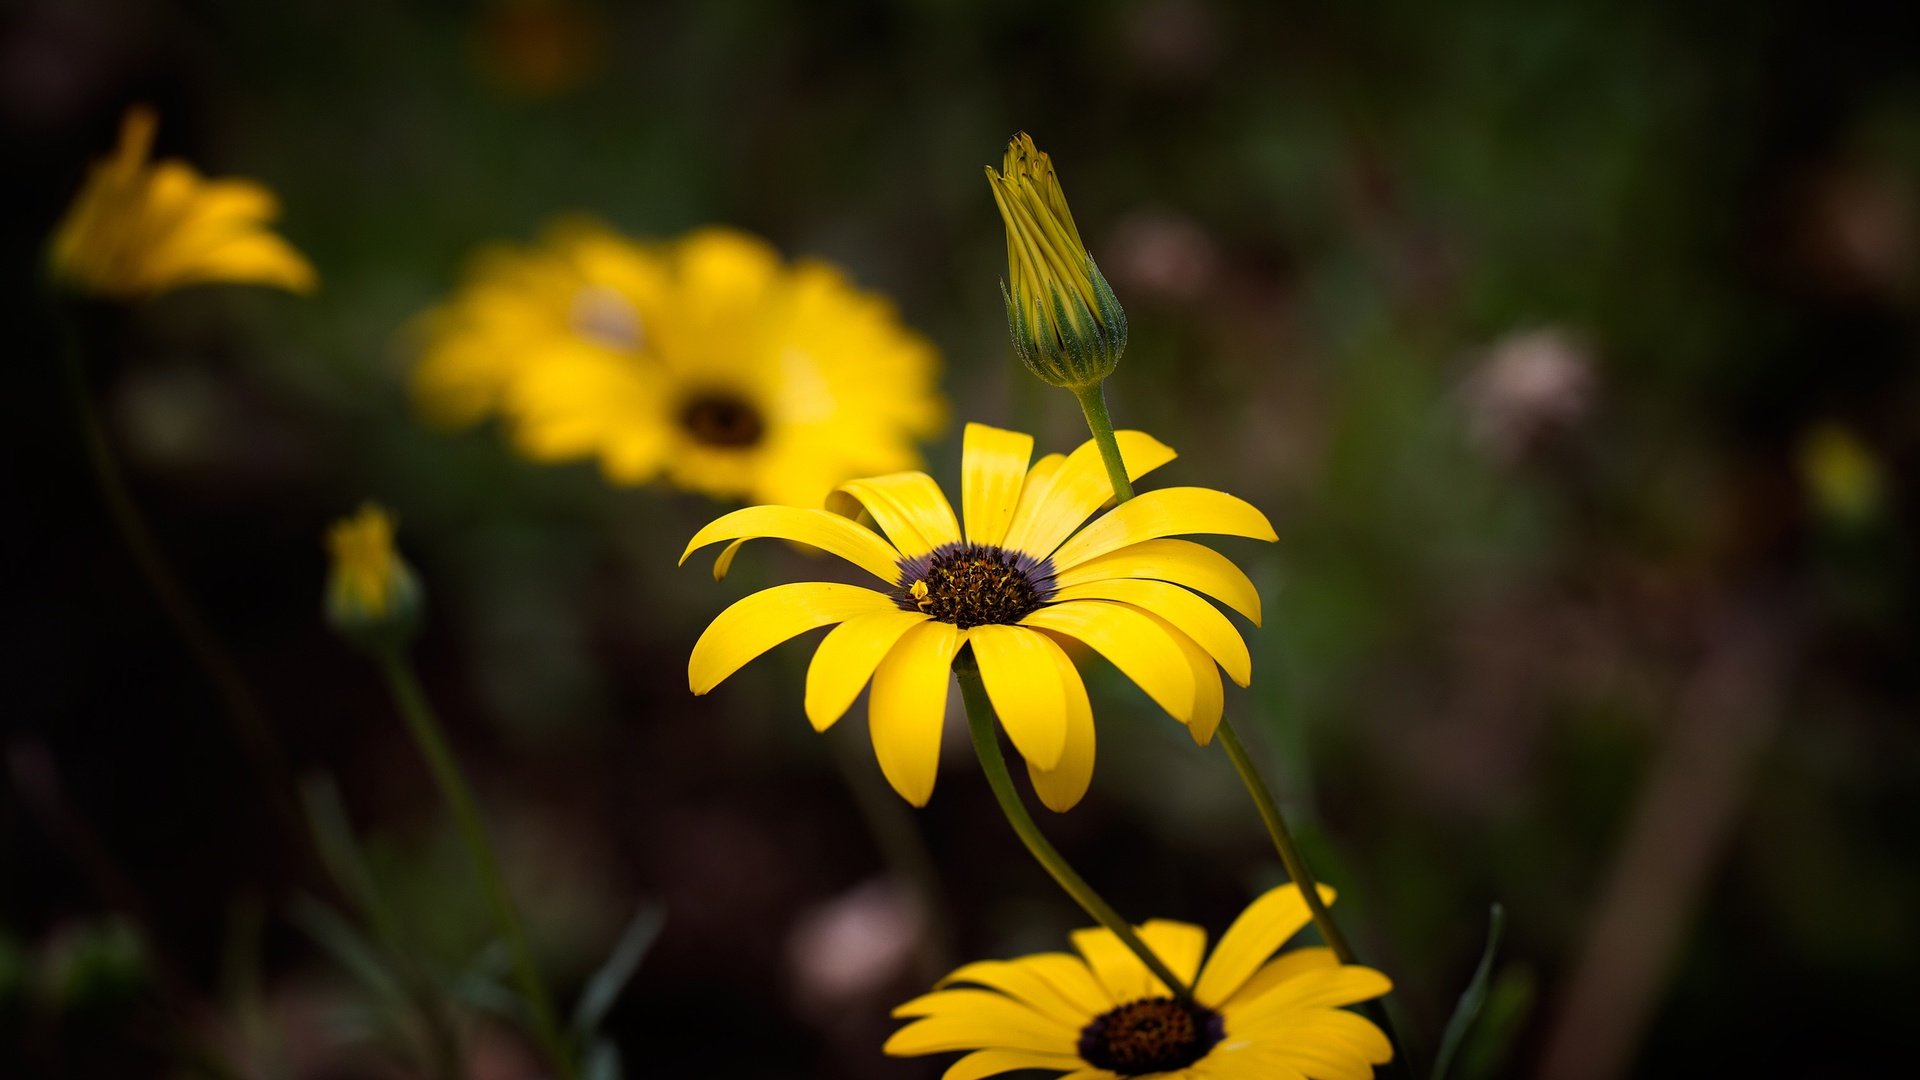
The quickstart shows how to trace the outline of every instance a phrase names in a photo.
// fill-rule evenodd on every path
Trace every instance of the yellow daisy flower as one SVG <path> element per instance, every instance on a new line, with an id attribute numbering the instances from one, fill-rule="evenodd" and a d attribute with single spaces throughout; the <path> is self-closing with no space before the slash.
<path id="1" fill-rule="evenodd" d="M 311 265 L 287 242 L 266 227 L 278 214 L 278 204 L 270 190 L 248 179 L 206 179 L 191 166 L 177 160 L 148 161 L 158 120 L 151 109 L 136 106 L 126 114 L 116 152 L 92 166 L 87 182 L 55 233 L 48 256 L 54 279 L 76 291 L 123 299 L 141 299 L 193 284 L 217 282 L 269 285 L 307 294 L 317 281 Z"/>
<path id="2" fill-rule="evenodd" d="M 1207 936 L 1201 927 L 1159 919 L 1137 927 L 1140 937 L 1193 991 L 1191 1001 L 1181 1001 L 1106 929 L 1084 929 L 1071 935 L 1079 955 L 1052 953 L 965 965 L 942 980 L 939 989 L 896 1008 L 893 1015 L 912 1021 L 889 1038 L 884 1051 L 896 1057 L 967 1051 L 945 1074 L 943 1080 L 973 1080 L 1019 1070 L 1043 1070 L 1078 1080 L 1154 1077 L 1183 1080 L 1362 1080 L 1391 1058 L 1391 1045 L 1377 1025 L 1343 1008 L 1390 992 L 1388 977 L 1369 968 L 1340 964 L 1329 948 L 1302 948 L 1274 954 L 1311 920 L 1298 886 L 1287 884 L 1262 895 L 1237 918 L 1204 963 Z M 1332 890 L 1321 886 L 1321 895 L 1331 902 Z"/>
<path id="3" fill-rule="evenodd" d="M 1220 534 L 1276 540 L 1265 515 L 1241 499 L 1208 488 L 1178 487 L 1145 492 L 1082 526 L 1113 494 L 1097 446 L 1090 440 L 1069 455 L 1048 454 L 1029 466 L 1034 440 L 1025 434 L 969 423 L 963 441 L 962 522 L 936 483 L 924 473 L 906 472 L 846 483 L 834 493 L 835 510 L 761 505 L 727 514 L 696 533 L 681 560 L 705 545 L 731 541 L 715 570 L 721 575 L 744 539 L 773 536 L 835 553 L 881 580 L 885 589 L 819 582 L 785 584 L 749 596 L 723 611 L 696 642 L 688 668 L 692 692 L 703 695 L 757 655 L 802 632 L 839 623 L 821 642 L 806 677 L 805 708 L 813 727 L 823 731 L 843 715 L 871 677 L 870 734 L 880 766 L 895 790 L 915 806 L 926 804 L 934 787 L 951 663 L 968 646 L 991 701 L 1046 806 L 1064 812 L 1083 796 L 1090 780 L 1095 746 L 1093 718 L 1083 681 L 1060 643 L 1076 639 L 1107 658 L 1204 744 L 1210 740 L 1222 710 L 1221 667 L 1242 687 L 1250 678 L 1249 651 L 1235 626 L 1199 592 L 1259 622 L 1259 598 L 1247 576 L 1223 556 L 1178 534 Z M 1142 432 L 1116 433 L 1130 475 L 1137 477 L 1173 459 L 1174 451 Z M 863 507 L 885 536 L 849 519 Z"/>
<path id="4" fill-rule="evenodd" d="M 935 433 L 944 421 L 944 405 L 934 388 L 939 356 L 927 341 L 904 326 L 889 301 L 853 286 L 839 269 L 817 260 L 786 264 L 766 242 L 737 231 L 709 227 L 670 243 L 646 247 L 596 225 L 575 222 L 557 227 L 532 250 L 496 249 L 479 260 L 458 295 L 423 318 L 421 358 L 413 379 L 417 399 L 430 416 L 457 425 L 500 414 L 522 454 L 544 462 L 595 458 L 611 483 L 638 484 L 662 478 L 677 486 L 719 498 L 816 505 L 844 479 L 917 466 L 917 441 Z"/>

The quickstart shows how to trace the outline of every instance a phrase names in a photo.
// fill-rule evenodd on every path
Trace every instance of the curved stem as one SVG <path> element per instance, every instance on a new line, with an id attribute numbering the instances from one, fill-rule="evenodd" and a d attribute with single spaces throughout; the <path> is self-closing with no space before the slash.
<path id="1" fill-rule="evenodd" d="M 1087 914 L 1113 933 L 1141 962 L 1182 1000 L 1190 1000 L 1192 992 L 1140 938 L 1131 925 L 1112 908 L 1070 865 L 1042 834 L 1017 793 L 994 729 L 994 713 L 971 652 L 964 652 L 955 660 L 954 669 L 960 685 L 974 748 L 999 806 L 1023 844 L 1054 880 Z"/>
<path id="2" fill-rule="evenodd" d="M 382 666 L 397 706 L 428 765 L 455 820 L 481 882 L 497 928 L 507 944 L 519 990 L 528 1007 L 537 1041 L 562 1079 L 569 1080 L 576 1076 L 574 1061 L 560 1030 L 550 996 L 537 968 L 520 919 L 507 888 L 499 860 L 488 837 L 471 790 L 410 664 L 395 651 L 381 656 Z"/>
<path id="3" fill-rule="evenodd" d="M 1104 383 L 1097 384 L 1074 391 L 1095 441 L 1099 447 L 1106 470 L 1118 501 L 1123 502 L 1134 497 L 1128 473 L 1119 450 L 1104 395 Z"/>
<path id="4" fill-rule="evenodd" d="M 1343 966 L 1358 963 L 1355 953 L 1319 892 L 1319 887 L 1278 806 L 1257 770 L 1229 719 L 1223 716 L 1216 734 L 1246 789 L 1252 798 L 1289 877 L 1297 886 L 1308 908 L 1315 927 Z M 1404 1047 L 1383 1004 L 1375 998 L 1362 1006 L 1395 1047 L 1396 1072 L 1410 1076 L 1412 1072 Z"/>
<path id="5" fill-rule="evenodd" d="M 88 386 L 81 348 L 71 314 L 62 310 L 56 315 L 61 337 L 64 381 L 92 472 L 117 534 L 173 628 L 219 696 L 233 736 L 251 762 L 282 834 L 304 845 L 305 835 L 293 797 L 292 771 L 255 695 L 164 555 L 129 488 Z"/>

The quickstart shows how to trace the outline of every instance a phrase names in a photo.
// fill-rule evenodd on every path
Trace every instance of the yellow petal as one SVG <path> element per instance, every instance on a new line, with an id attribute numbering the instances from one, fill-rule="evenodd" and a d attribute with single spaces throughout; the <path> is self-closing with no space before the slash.
<path id="1" fill-rule="evenodd" d="M 845 584 L 804 582 L 781 585 L 750 595 L 730 606 L 715 618 L 695 644 L 689 664 L 689 685 L 696 695 L 704 694 L 752 659 L 776 645 L 806 631 L 875 611 L 898 610 L 891 598 L 872 590 Z"/>
<path id="2" fill-rule="evenodd" d="M 1251 660 L 1246 644 L 1231 622 L 1207 601 L 1181 586 L 1148 579 L 1110 579 L 1061 589 L 1054 597 L 1055 603 L 1076 599 L 1102 599 L 1123 602 L 1145 610 L 1165 620 L 1199 644 L 1242 687 L 1250 682 Z"/>
<path id="3" fill-rule="evenodd" d="M 1052 650 L 1059 649 L 1038 632 L 1017 626 L 987 624 L 970 629 L 968 639 L 994 710 L 1015 746 L 1029 763 L 1045 771 L 1058 766 L 1066 739 L 1067 705 Z"/>
<path id="4" fill-rule="evenodd" d="M 1252 581 L 1230 559 L 1203 545 L 1183 539 L 1161 538 L 1129 545 L 1057 573 L 1056 584 L 1062 588 L 1116 578 L 1142 578 L 1176 583 L 1210 596 L 1251 620 L 1257 626 L 1262 621 L 1260 596 Z"/>
<path id="5" fill-rule="evenodd" d="M 1052 556 L 1057 569 L 1065 569 L 1134 543 L 1166 536 L 1188 534 L 1224 534 L 1271 541 L 1278 539 L 1265 515 L 1244 500 L 1212 489 L 1193 487 L 1174 487 L 1146 492 L 1112 509 L 1062 544 Z"/>
<path id="6" fill-rule="evenodd" d="M 1237 1035 L 1285 1046 L 1310 1041 L 1334 1048 L 1362 1062 L 1380 1064 L 1392 1060 L 1392 1046 L 1383 1031 L 1364 1017 L 1339 1008 L 1315 1008 L 1282 1013 L 1267 1021 L 1256 1024 L 1234 1014 L 1228 1014 L 1226 1024 Z"/>
<path id="7" fill-rule="evenodd" d="M 1029 469 L 1022 483 L 1007 537 L 1002 543 L 1011 550 L 1022 550 L 1017 542 L 1023 530 L 1023 524 L 1030 520 L 1046 500 L 1059 469 L 1065 464 L 1066 454 L 1050 453 L 1036 460 Z"/>
<path id="8" fill-rule="evenodd" d="M 1306 972 L 1279 984 L 1260 997 L 1237 1003 L 1235 1013 L 1243 1024 L 1251 1028 L 1276 1023 L 1289 1014 L 1315 1009 L 1334 1008 L 1358 1003 L 1385 995 L 1392 990 L 1392 983 L 1384 974 L 1369 968 L 1352 965 Z"/>
<path id="9" fill-rule="evenodd" d="M 875 671 L 869 701 L 869 732 L 881 770 L 895 790 L 913 806 L 925 806 L 934 788 L 953 658 L 964 638 L 951 623 L 925 621 L 907 630 Z"/>
<path id="10" fill-rule="evenodd" d="M 884 1046 L 885 1053 L 900 1056 L 987 1048 L 1024 1050 L 1063 1055 L 1074 1055 L 1078 1031 L 1006 996 L 992 991 L 960 989 L 937 991 L 900 1007 L 901 1014 L 924 1017 L 894 1033 Z"/>
<path id="11" fill-rule="evenodd" d="M 733 563 L 739 552 L 751 537 L 735 540 L 728 544 L 716 558 L 712 570 L 713 577 L 716 583 L 723 582 L 730 572 Z"/>
<path id="12" fill-rule="evenodd" d="M 1000 545 L 1005 538 L 1026 472 L 1033 445 L 1032 436 L 969 422 L 963 437 L 962 481 L 963 513 L 966 540 L 970 543 Z"/>
<path id="13" fill-rule="evenodd" d="M 753 506 L 734 511 L 703 527 L 690 541 L 679 561 L 683 564 L 693 551 L 710 544 L 746 538 L 773 537 L 813 546 L 836 555 L 868 571 L 889 585 L 897 584 L 899 556 L 896 550 L 877 534 L 827 510 L 779 506 Z"/>
<path id="14" fill-rule="evenodd" d="M 1137 609 L 1111 602 L 1086 600 L 1045 606 L 1026 616 L 1021 625 L 1057 632 L 1084 642 L 1116 666 L 1174 718 L 1186 723 L 1193 718 L 1196 686 L 1190 661 L 1164 625 Z"/>
<path id="15" fill-rule="evenodd" d="M 1198 970 L 1206 948 L 1206 931 L 1200 927 L 1175 921 L 1156 919 L 1142 924 L 1138 929 L 1139 936 L 1151 951 L 1166 964 L 1175 976 L 1190 986 Z"/>
<path id="16" fill-rule="evenodd" d="M 829 509 L 844 513 L 850 508 L 839 502 L 841 498 L 857 501 L 869 513 L 902 555 L 913 557 L 925 554 L 942 545 L 959 542 L 961 538 L 959 524 L 948 500 L 933 479 L 923 472 L 904 472 L 873 478 L 849 481 L 836 490 L 836 497 L 829 502 Z"/>
<path id="17" fill-rule="evenodd" d="M 1094 512 L 1113 498 L 1112 486 L 1097 444 L 1090 439 L 1067 457 L 1058 470 L 1044 479 L 1045 489 L 1030 500 L 1023 491 L 1020 511 L 1007 535 L 1006 546 L 1041 558 L 1051 553 Z M 1172 460 L 1176 452 L 1144 432 L 1125 430 L 1116 432 L 1116 441 L 1131 479 L 1136 479 Z"/>
<path id="18" fill-rule="evenodd" d="M 921 612 L 895 610 L 875 611 L 850 618 L 829 632 L 819 645 L 808 668 L 805 690 L 805 711 L 815 731 L 825 731 L 846 712 L 885 656 L 908 630 L 929 618 Z"/>
<path id="19" fill-rule="evenodd" d="M 1073 1029 L 1081 1028 L 1095 1015 L 1077 1004 L 1049 982 L 1039 967 L 1017 960 L 1013 961 L 982 961 L 965 965 L 942 979 L 940 985 L 942 989 L 958 984 L 972 984 L 1005 994 L 1052 1019 Z M 895 1016 L 904 1015 L 897 1010 Z"/>
<path id="20" fill-rule="evenodd" d="M 1075 1054 L 1053 1054 L 995 1049 L 974 1051 L 956 1062 L 943 1074 L 942 1080 L 978 1080 L 1008 1072 L 1026 1070 L 1048 1070 L 1058 1072 L 1067 1072 L 1079 1069 L 1085 1064 Z"/>
<path id="21" fill-rule="evenodd" d="M 1160 623 L 1188 661 L 1194 679 L 1195 693 L 1191 714 L 1186 722 L 1190 735 L 1201 748 L 1209 745 L 1223 716 L 1224 696 L 1219 669 L 1210 655 L 1187 635 L 1150 612 L 1145 613 Z"/>
<path id="22" fill-rule="evenodd" d="M 1044 638 L 1052 648 L 1054 662 L 1058 669 L 1066 706 L 1066 735 L 1060 762 L 1051 770 L 1038 770 L 1028 761 L 1029 778 L 1042 803 L 1052 810 L 1063 813 L 1078 804 L 1088 790 L 1095 760 L 1096 736 L 1093 714 L 1083 680 L 1066 651 L 1050 638 Z"/>
<path id="23" fill-rule="evenodd" d="M 1196 1001 L 1214 1008 L 1234 995 L 1248 979 L 1278 948 L 1302 929 L 1312 918 L 1303 896 L 1296 885 L 1289 883 L 1269 890 L 1246 908 L 1220 939 L 1194 988 Z M 1322 884 L 1320 894 L 1324 902 L 1331 904 L 1336 892 Z"/>
<path id="24" fill-rule="evenodd" d="M 1113 1005 L 1106 992 L 1081 957 L 1062 951 L 1024 956 L 1004 963 L 1029 971 L 1072 1005 L 1082 1022 L 1110 1009 Z M 962 968 L 943 979 L 941 985 L 964 980 L 960 974 L 968 968 Z M 894 1016 L 908 1015 L 896 1008 Z"/>
<path id="25" fill-rule="evenodd" d="M 1254 1000 L 1281 983 L 1309 971 L 1338 966 L 1338 958 L 1329 947 L 1303 947 L 1281 953 L 1265 963 L 1219 1006 L 1230 1013 L 1237 1002 Z"/>
<path id="26" fill-rule="evenodd" d="M 1172 994 L 1172 990 L 1146 968 L 1139 958 L 1108 929 L 1099 927 L 1076 930 L 1071 935 L 1071 940 L 1110 997 L 1114 1006 L 1147 997 Z M 1154 950 L 1164 963 L 1168 959 Z"/>

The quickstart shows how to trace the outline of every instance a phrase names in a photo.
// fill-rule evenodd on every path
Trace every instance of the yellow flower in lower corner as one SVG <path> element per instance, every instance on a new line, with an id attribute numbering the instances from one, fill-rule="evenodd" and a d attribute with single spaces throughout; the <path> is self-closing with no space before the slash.
<path id="1" fill-rule="evenodd" d="M 1179 534 L 1220 534 L 1275 540 L 1265 515 L 1239 498 L 1199 486 L 1148 491 L 1081 526 L 1113 496 L 1096 443 L 1030 463 L 1031 436 L 970 423 L 963 438 L 962 495 L 965 529 L 937 484 L 923 472 L 905 472 L 850 482 L 835 491 L 832 510 L 760 505 L 726 515 L 696 533 L 682 558 L 709 544 L 730 542 L 715 569 L 721 575 L 746 538 L 775 537 L 820 548 L 874 575 L 885 589 L 813 581 L 782 585 L 749 596 L 720 613 L 694 646 L 688 670 L 693 693 L 704 694 L 756 656 L 805 631 L 839 623 L 821 642 L 806 676 L 805 709 L 815 729 L 824 730 L 844 714 L 871 678 L 869 732 L 882 770 L 896 791 L 914 805 L 925 805 L 934 787 L 951 665 L 963 647 L 970 649 L 992 703 L 1045 805 L 1062 812 L 1080 801 L 1090 782 L 1095 748 L 1094 719 L 1082 679 L 1060 643 L 1075 639 L 1107 658 L 1204 744 L 1211 739 L 1222 712 L 1221 667 L 1242 687 L 1250 681 L 1250 656 L 1237 628 L 1202 593 L 1258 623 L 1260 601 L 1252 583 L 1230 560 Z M 1135 478 L 1173 459 L 1174 451 L 1142 432 L 1121 431 L 1117 439 L 1130 474 Z M 878 533 L 847 516 L 862 510 L 880 527 Z"/>
<path id="2" fill-rule="evenodd" d="M 312 267 L 296 250 L 267 227 L 279 211 L 275 196 L 260 184 L 244 179 L 208 179 L 179 160 L 148 161 L 158 120 L 150 109 L 138 106 L 127 112 L 116 152 L 92 166 L 87 182 L 55 233 L 48 256 L 54 279 L 75 291 L 121 299 L 141 299 L 193 284 L 220 282 L 274 286 L 301 293 L 311 292 L 317 281 Z"/>
<path id="3" fill-rule="evenodd" d="M 1188 924 L 1156 919 L 1137 928 L 1141 938 L 1192 990 L 1192 1001 L 1180 1001 L 1108 929 L 1085 929 L 1072 935 L 1077 954 L 1051 953 L 965 965 L 942 980 L 937 990 L 894 1009 L 894 1016 L 912 1021 L 889 1038 L 884 1050 L 895 1057 L 967 1051 L 946 1073 L 943 1080 L 973 1080 L 1019 1070 L 1049 1071 L 1076 1080 L 1154 1077 L 1183 1080 L 1343 1080 L 1372 1076 L 1372 1067 L 1391 1060 L 1391 1046 L 1378 1026 L 1342 1008 L 1387 994 L 1392 983 L 1376 970 L 1339 963 L 1329 948 L 1302 948 L 1274 954 L 1310 921 L 1308 909 L 1296 885 L 1272 889 L 1243 911 L 1206 959 L 1206 931 Z"/>
<path id="4" fill-rule="evenodd" d="M 939 356 L 928 342 L 905 326 L 888 300 L 855 287 L 839 269 L 819 261 L 784 262 L 766 242 L 732 229 L 707 228 L 665 244 L 641 244 L 592 223 L 560 224 L 533 249 L 497 248 L 478 261 L 458 294 L 422 318 L 414 395 L 429 417 L 458 426 L 499 414 L 523 454 L 539 461 L 597 460 L 609 482 L 633 485 L 657 480 L 719 498 L 815 505 L 847 478 L 918 466 L 917 442 L 944 424 L 944 404 L 934 388 Z"/>

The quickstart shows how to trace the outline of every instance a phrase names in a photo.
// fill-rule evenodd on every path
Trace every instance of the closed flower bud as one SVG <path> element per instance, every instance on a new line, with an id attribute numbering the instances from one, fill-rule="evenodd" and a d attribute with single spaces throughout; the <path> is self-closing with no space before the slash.
<path id="1" fill-rule="evenodd" d="M 336 631 L 356 645 L 374 652 L 396 651 L 409 643 L 417 630 L 423 611 L 423 594 L 412 571 L 393 546 L 393 521 L 379 505 L 367 502 L 355 515 L 336 522 L 329 530 L 326 541 L 332 562 L 324 600 L 327 618 Z"/>
<path id="2" fill-rule="evenodd" d="M 1024 363 L 1044 382 L 1078 392 L 1099 384 L 1112 373 L 1127 343 L 1126 317 L 1111 289 L 1082 243 L 1048 155 L 1038 149 L 1024 132 L 1010 141 L 999 173 L 990 166 L 984 170 L 1006 226 L 1010 273 L 1002 288 L 1013 344 Z"/>

